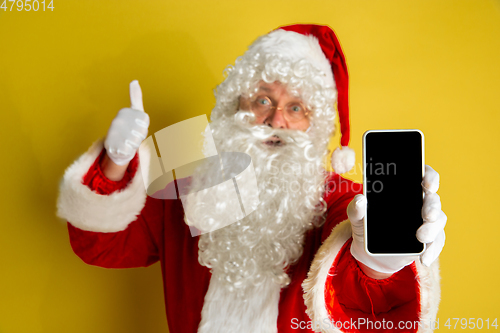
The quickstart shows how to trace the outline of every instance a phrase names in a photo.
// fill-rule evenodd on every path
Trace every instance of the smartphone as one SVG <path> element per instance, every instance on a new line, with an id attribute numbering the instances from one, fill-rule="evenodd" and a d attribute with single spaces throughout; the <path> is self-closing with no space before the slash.
<path id="1" fill-rule="evenodd" d="M 410 130 L 371 130 L 364 133 L 363 138 L 363 168 L 364 194 L 367 200 L 365 216 L 365 245 L 367 253 L 371 255 L 419 255 L 425 251 L 425 244 L 421 243 L 416 237 L 417 230 L 423 223 L 421 212 L 424 194 L 421 184 L 425 172 L 424 163 L 424 135 L 420 130 L 412 129 Z"/>

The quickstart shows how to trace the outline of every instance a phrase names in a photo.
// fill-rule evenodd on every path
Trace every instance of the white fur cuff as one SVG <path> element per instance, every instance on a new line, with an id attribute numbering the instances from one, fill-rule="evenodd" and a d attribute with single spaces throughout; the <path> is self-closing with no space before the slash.
<path id="1" fill-rule="evenodd" d="M 335 227 L 330 235 L 321 246 L 315 256 L 308 274 L 308 278 L 304 281 L 302 285 L 304 292 L 304 297 L 306 308 L 306 312 L 313 322 L 330 322 L 330 319 L 325 301 L 325 286 L 328 274 L 332 266 L 337 255 L 346 241 L 351 237 L 351 226 L 348 220 L 341 223 Z M 323 325 L 320 332 L 337 333 L 342 332 L 333 325 Z"/>
<path id="2" fill-rule="evenodd" d="M 66 171 L 60 185 L 60 191 L 57 204 L 57 216 L 67 220 L 74 226 L 84 230 L 98 232 L 116 232 L 126 229 L 129 224 L 135 220 L 145 205 L 146 198 L 146 194 L 142 178 L 141 171 L 137 170 L 135 176 L 125 189 L 106 195 L 101 195 L 94 192 L 87 186 L 82 184 L 83 178 L 99 155 L 103 148 L 103 142 L 95 142 L 92 147 L 70 166 Z"/>
<path id="3" fill-rule="evenodd" d="M 334 228 L 330 236 L 327 238 L 318 251 L 312 263 L 307 279 L 303 282 L 302 286 L 305 293 L 304 298 L 307 309 L 306 312 L 313 322 L 323 323 L 324 322 L 330 322 L 330 318 L 328 312 L 325 301 L 325 285 L 328 275 L 337 255 L 345 243 L 351 236 L 351 225 L 348 219 Z M 435 321 L 438 309 L 440 298 L 440 288 L 439 265 L 437 260 L 429 267 L 425 267 L 418 261 L 415 262 L 420 293 L 420 311 L 419 318 L 420 322 L 427 323 Z M 337 333 L 342 332 L 333 325 L 324 325 L 319 332 L 330 333 Z M 432 332 L 430 325 L 423 325 L 419 327 L 418 332 Z"/>

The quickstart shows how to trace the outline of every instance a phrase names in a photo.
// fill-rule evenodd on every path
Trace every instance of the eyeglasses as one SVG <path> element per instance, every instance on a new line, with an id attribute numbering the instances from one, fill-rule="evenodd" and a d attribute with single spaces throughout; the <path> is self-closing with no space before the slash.
<path id="1" fill-rule="evenodd" d="M 260 95 L 253 99 L 252 98 L 250 105 L 252 113 L 253 112 L 260 117 L 266 117 L 270 115 L 273 110 L 281 109 L 283 113 L 286 120 L 292 122 L 296 122 L 300 121 L 304 119 L 308 116 L 310 112 L 302 103 L 298 102 L 293 102 L 289 103 L 282 108 L 275 107 L 271 100 L 268 96 Z"/>

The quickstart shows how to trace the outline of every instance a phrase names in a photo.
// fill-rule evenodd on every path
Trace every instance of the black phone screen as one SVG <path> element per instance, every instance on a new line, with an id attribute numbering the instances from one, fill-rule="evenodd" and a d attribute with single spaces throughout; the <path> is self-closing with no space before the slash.
<path id="1" fill-rule="evenodd" d="M 420 131 L 410 130 L 406 131 L 370 131 L 365 134 L 364 143 L 364 170 L 365 190 L 367 201 L 367 208 L 365 220 L 366 226 L 366 243 L 368 252 L 375 254 L 420 253 L 424 250 L 424 246 L 416 237 L 416 232 L 423 222 L 421 212 L 423 201 L 423 192 L 421 184 L 423 173 L 423 137 Z"/>

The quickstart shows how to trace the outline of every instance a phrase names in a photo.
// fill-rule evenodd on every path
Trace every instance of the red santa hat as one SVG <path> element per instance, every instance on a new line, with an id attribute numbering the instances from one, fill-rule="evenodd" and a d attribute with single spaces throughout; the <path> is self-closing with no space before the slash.
<path id="1" fill-rule="evenodd" d="M 351 170 L 354 165 L 355 159 L 354 151 L 348 147 L 350 136 L 349 114 L 348 81 L 348 70 L 344 55 L 339 42 L 333 30 L 328 26 L 305 24 L 283 26 L 268 34 L 265 44 L 260 46 L 266 48 L 266 52 L 270 52 L 282 54 L 295 60 L 300 60 L 304 59 L 323 73 L 324 77 L 324 84 L 333 87 L 337 88 L 337 105 L 341 134 L 341 143 L 342 149 L 338 148 L 333 152 L 331 162 L 335 172 L 340 174 Z M 284 35 L 282 31 L 290 32 Z"/>

